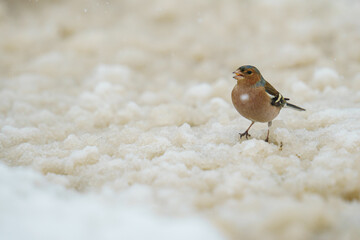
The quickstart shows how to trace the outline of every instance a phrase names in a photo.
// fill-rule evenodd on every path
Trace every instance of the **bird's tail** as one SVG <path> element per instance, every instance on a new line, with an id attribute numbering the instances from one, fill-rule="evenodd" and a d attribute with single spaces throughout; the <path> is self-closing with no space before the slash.
<path id="1" fill-rule="evenodd" d="M 278 95 L 272 98 L 272 100 L 271 104 L 275 106 L 282 107 L 288 107 L 294 109 L 298 111 L 304 111 L 306 110 L 302 108 L 295 105 L 291 104 L 287 102 L 287 101 L 291 100 L 288 98 L 284 98 L 279 92 Z"/>
<path id="2" fill-rule="evenodd" d="M 294 109 L 298 111 L 304 111 L 306 110 L 298 106 L 291 104 L 287 102 L 286 102 L 284 106 L 284 107 L 288 107 Z"/>

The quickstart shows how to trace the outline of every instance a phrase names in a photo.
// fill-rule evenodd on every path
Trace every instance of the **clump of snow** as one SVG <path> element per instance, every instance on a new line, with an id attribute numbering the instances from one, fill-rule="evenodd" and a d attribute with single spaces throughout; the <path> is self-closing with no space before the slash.
<path id="1" fill-rule="evenodd" d="M 205 83 L 201 83 L 203 84 L 200 84 L 190 87 L 185 94 L 186 97 L 194 98 L 198 98 L 203 99 L 208 97 L 211 95 L 212 89 L 210 85 Z"/>
<path id="2" fill-rule="evenodd" d="M 319 68 L 321 69 L 316 69 L 314 73 L 313 80 L 312 82 L 315 87 L 319 89 L 323 89 L 327 87 L 339 87 L 341 84 L 340 76 L 339 75 L 334 69 L 330 68 Z"/>
<path id="3" fill-rule="evenodd" d="M 359 22 L 360 3 L 343 1 L 213 1 L 184 1 L 179 5 L 169 1 L 159 0 L 150 4 L 146 1 L 120 1 L 98 2 L 61 0 L 57 1 L 5 1 L 0 3 L 0 239 L 307 239 L 359 239 L 360 203 L 360 74 Z M 257 65 L 265 78 L 293 103 L 307 109 L 304 113 L 283 108 L 270 130 L 270 143 L 264 142 L 268 125 L 257 123 L 250 129 L 251 139 L 239 139 L 238 133 L 246 130 L 251 121 L 241 117 L 231 104 L 230 93 L 236 82 L 231 73 L 238 67 L 245 64 Z"/>

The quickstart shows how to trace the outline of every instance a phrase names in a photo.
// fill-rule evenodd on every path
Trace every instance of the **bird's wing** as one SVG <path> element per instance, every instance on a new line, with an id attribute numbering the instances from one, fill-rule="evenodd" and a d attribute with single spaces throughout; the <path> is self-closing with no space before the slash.
<path id="1" fill-rule="evenodd" d="M 273 97 L 277 97 L 279 94 L 279 93 L 271 84 L 266 81 L 265 82 L 265 91 L 270 95 Z"/>
<path id="2" fill-rule="evenodd" d="M 284 98 L 271 84 L 266 81 L 265 82 L 265 91 L 270 95 L 271 99 L 271 104 L 275 106 L 284 107 L 286 105 L 286 101 L 290 99 L 286 98 Z"/>
<path id="3" fill-rule="evenodd" d="M 289 107 L 296 110 L 301 111 L 305 111 L 305 109 L 289 103 L 287 101 L 291 99 L 287 98 L 284 98 L 271 84 L 266 81 L 265 82 L 265 91 L 270 95 L 271 99 L 271 105 L 273 105 L 279 107 Z"/>

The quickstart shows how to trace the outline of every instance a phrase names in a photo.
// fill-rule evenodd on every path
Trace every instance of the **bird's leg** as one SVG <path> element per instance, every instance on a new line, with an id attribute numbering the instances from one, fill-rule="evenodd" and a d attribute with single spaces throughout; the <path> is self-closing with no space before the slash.
<path id="1" fill-rule="evenodd" d="M 251 127 L 255 122 L 252 122 L 248 128 L 244 133 L 239 133 L 240 137 L 240 140 L 244 135 L 246 138 L 247 140 L 249 136 L 250 138 L 251 136 L 248 132 Z"/>
<path id="2" fill-rule="evenodd" d="M 265 142 L 268 142 L 269 140 L 269 128 L 267 132 L 267 138 L 266 136 Z"/>
<path id="3" fill-rule="evenodd" d="M 268 142 L 269 140 L 269 128 L 271 127 L 272 123 L 272 121 L 268 122 L 268 127 L 267 136 L 265 140 L 265 142 Z"/>

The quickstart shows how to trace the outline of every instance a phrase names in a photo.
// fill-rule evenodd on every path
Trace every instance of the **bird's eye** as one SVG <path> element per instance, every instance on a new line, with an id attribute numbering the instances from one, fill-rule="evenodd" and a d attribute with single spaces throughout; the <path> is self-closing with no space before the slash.
<path id="1" fill-rule="evenodd" d="M 252 71 L 248 71 L 245 73 L 250 74 L 252 73 Z"/>

